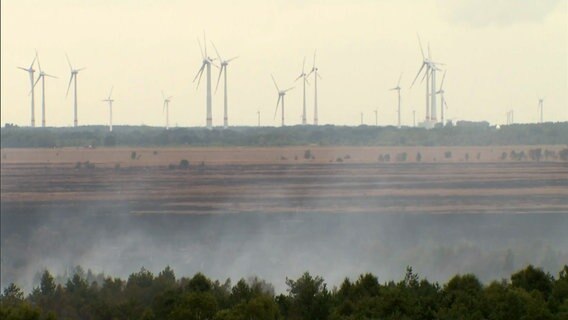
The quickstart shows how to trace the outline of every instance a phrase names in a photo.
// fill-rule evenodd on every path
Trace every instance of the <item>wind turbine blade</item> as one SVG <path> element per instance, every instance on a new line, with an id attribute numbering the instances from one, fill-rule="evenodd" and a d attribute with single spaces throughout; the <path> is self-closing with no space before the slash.
<path id="1" fill-rule="evenodd" d="M 291 87 L 283 91 L 284 93 L 289 91 L 295 88 L 296 87 Z"/>
<path id="2" fill-rule="evenodd" d="M 86 67 L 81 68 L 74 71 L 78 72 L 86 69 Z"/>
<path id="3" fill-rule="evenodd" d="M 444 82 L 445 78 L 446 72 L 445 70 L 441 81 L 440 87 L 440 91 L 443 87 Z"/>
<path id="4" fill-rule="evenodd" d="M 172 96 L 170 96 L 166 99 L 170 100 L 174 97 Z"/>
<path id="5" fill-rule="evenodd" d="M 111 86 L 111 89 L 109 93 L 108 100 L 110 100 L 112 95 L 114 86 Z"/>
<path id="6" fill-rule="evenodd" d="M 204 47 L 205 57 L 208 58 L 207 48 L 206 35 L 204 30 L 203 34 L 204 36 Z"/>
<path id="7" fill-rule="evenodd" d="M 401 71 L 401 73 L 398 80 L 397 85 L 397 87 L 400 87 L 400 83 L 401 79 L 403 73 Z"/>
<path id="8" fill-rule="evenodd" d="M 430 61 L 431 58 L 430 49 L 430 45 L 429 41 L 427 45 L 428 54 L 428 58 Z"/>
<path id="9" fill-rule="evenodd" d="M 202 66 L 198 71 L 192 82 L 195 82 L 200 75 L 203 71 L 205 66 L 205 64 L 202 64 Z"/>
<path id="10" fill-rule="evenodd" d="M 424 61 L 425 59 L 425 57 L 423 49 L 421 42 L 421 39 L 419 34 L 417 32 L 417 35 L 419 43 L 420 50 L 423 58 Z"/>
<path id="11" fill-rule="evenodd" d="M 161 93 L 164 100 L 166 100 L 166 98 L 162 89 Z"/>
<path id="12" fill-rule="evenodd" d="M 56 76 L 44 73 L 44 77 L 45 76 L 57 79 L 59 77 Z"/>
<path id="13" fill-rule="evenodd" d="M 164 101 L 163 106 L 163 113 L 165 111 L 166 105 L 166 101 Z"/>
<path id="14" fill-rule="evenodd" d="M 274 84 L 278 92 L 280 92 L 280 91 L 274 78 L 272 74 L 271 73 L 271 77 Z"/>
<path id="15" fill-rule="evenodd" d="M 66 91 L 66 96 L 67 98 L 70 88 L 70 87 L 72 83 L 73 77 L 75 75 L 71 74 L 70 79 L 68 84 L 67 93 Z"/>
<path id="16" fill-rule="evenodd" d="M 200 81 L 202 77 L 205 65 L 204 63 L 201 69 L 200 68 L 199 76 L 197 84 L 196 89 L 199 87 Z"/>
<path id="17" fill-rule="evenodd" d="M 38 63 L 38 68 L 41 73 L 41 67 L 40 62 L 39 55 L 36 49 L 36 59 Z"/>
<path id="18" fill-rule="evenodd" d="M 302 75 L 305 74 L 305 66 L 306 58 L 305 56 L 303 60 L 302 71 Z"/>
<path id="19" fill-rule="evenodd" d="M 418 72 L 416 75 L 416 76 L 411 85 L 411 89 L 412 87 L 419 76 L 423 69 L 426 64 L 425 65 L 424 61 Z"/>
<path id="20" fill-rule="evenodd" d="M 275 111 L 273 119 L 275 119 L 276 116 L 278 111 L 281 98 L 281 95 L 279 95 L 277 102 Z"/>
<path id="21" fill-rule="evenodd" d="M 303 73 L 299 75 L 294 81 L 295 82 L 299 79 L 303 77 L 304 74 Z"/>
<path id="22" fill-rule="evenodd" d="M 203 58 L 205 58 L 206 57 L 204 53 L 203 48 L 199 39 L 198 37 L 197 40 L 200 50 L 202 57 Z"/>
<path id="23" fill-rule="evenodd" d="M 70 68 L 71 71 L 73 71 L 73 68 L 68 56 L 67 53 L 65 53 L 66 59 Z"/>
<path id="24" fill-rule="evenodd" d="M 319 72 L 318 71 L 317 76 L 320 80 L 321 78 L 322 80 L 322 78 Z"/>
<path id="25" fill-rule="evenodd" d="M 30 65 L 29 69 L 33 69 L 33 66 L 36 60 L 37 56 L 37 50 L 36 52 L 36 56 L 34 56 L 34 58 L 31 64 Z"/>
<path id="26" fill-rule="evenodd" d="M 30 70 L 23 67 L 16 67 L 18 68 L 25 71 L 30 72 Z"/>
<path id="27" fill-rule="evenodd" d="M 317 49 L 315 49 L 314 52 L 313 65 L 313 69 L 315 69 L 316 63 L 316 57 Z"/>
<path id="28" fill-rule="evenodd" d="M 430 72 L 430 68 L 427 68 L 427 69 L 422 78 L 420 83 L 422 83 L 426 77 L 429 72 Z"/>
<path id="29" fill-rule="evenodd" d="M 36 84 L 38 83 L 42 76 L 40 76 L 42 75 L 38 76 L 37 80 L 35 82 L 32 87 L 32 89 L 35 88 Z M 31 94 L 31 91 L 30 92 Z"/>
<path id="30" fill-rule="evenodd" d="M 218 58 L 220 63 L 222 63 L 223 60 L 222 60 L 220 55 L 216 47 L 212 41 L 211 42 L 212 46 L 213 46 Z"/>
<path id="31" fill-rule="evenodd" d="M 223 65 L 222 67 L 221 65 L 220 70 L 217 83 L 216 86 L 215 92 L 217 92 L 218 87 L 220 82 L 221 76 L 223 72 L 225 67 Z"/>
<path id="32" fill-rule="evenodd" d="M 227 63 L 232 61 L 240 57 L 238 56 L 236 56 L 231 58 L 225 61 L 227 62 Z"/>

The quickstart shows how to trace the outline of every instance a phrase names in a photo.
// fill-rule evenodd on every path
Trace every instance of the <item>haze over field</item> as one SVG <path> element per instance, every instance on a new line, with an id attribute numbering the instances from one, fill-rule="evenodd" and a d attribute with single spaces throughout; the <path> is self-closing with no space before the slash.
<path id="1" fill-rule="evenodd" d="M 82 2 L 63 0 L 42 1 L 26 0 L 6 0 L 1 3 L 1 121 L 29 125 L 29 84 L 27 75 L 16 66 L 29 66 L 37 48 L 44 70 L 60 78 L 46 80 L 47 124 L 51 126 L 71 126 L 73 119 L 71 95 L 65 99 L 69 70 L 64 56 L 68 53 L 74 67 L 88 67 L 79 76 L 79 124 L 105 124 L 108 118 L 106 105 L 102 102 L 111 86 L 115 87 L 114 124 L 164 125 L 161 90 L 172 96 L 170 120 L 173 126 L 203 126 L 205 122 L 205 94 L 203 85 L 196 91 L 192 80 L 202 61 L 196 39 L 205 31 L 224 57 L 239 56 L 229 69 L 230 124 L 255 126 L 259 109 L 263 125 L 278 125 L 279 118 L 273 119 L 276 95 L 270 76 L 271 72 L 283 87 L 289 87 L 301 71 L 302 61 L 305 56 L 309 67 L 316 48 L 322 80 L 318 83 L 320 123 L 356 125 L 360 123 L 360 112 L 364 113 L 366 123 L 374 124 L 373 110 L 379 109 L 379 125 L 396 124 L 396 94 L 387 89 L 394 87 L 402 71 L 402 124 L 411 125 L 413 109 L 418 121 L 424 118 L 424 90 L 420 84 L 409 90 L 410 84 L 420 65 L 421 59 L 416 33 L 420 33 L 424 44 L 430 43 L 432 58 L 446 64 L 447 74 L 445 88 L 448 105 L 447 119 L 487 120 L 493 123 L 505 123 L 507 110 L 515 109 L 515 122 L 536 122 L 538 97 L 545 97 L 544 121 L 568 121 L 568 43 L 568 2 L 564 0 L 527 1 L 450 1 L 438 0 L 416 1 L 244 1 L 106 1 Z M 301 86 L 299 81 L 286 98 L 288 124 L 300 124 L 301 106 Z M 213 96 L 213 125 L 222 125 L 222 90 Z M 308 122 L 313 120 L 313 85 L 308 87 Z M 36 116 L 39 120 L 40 93 L 36 90 Z"/>

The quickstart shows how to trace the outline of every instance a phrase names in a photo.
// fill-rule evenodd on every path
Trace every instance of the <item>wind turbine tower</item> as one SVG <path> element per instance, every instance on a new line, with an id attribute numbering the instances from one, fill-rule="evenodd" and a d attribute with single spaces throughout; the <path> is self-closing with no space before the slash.
<path id="1" fill-rule="evenodd" d="M 78 121 L 77 100 L 77 76 L 79 72 L 85 69 L 86 68 L 75 69 L 73 68 L 71 63 L 67 55 L 66 53 L 66 55 L 67 61 L 70 68 L 70 70 L 71 74 L 68 86 L 66 96 L 68 96 L 69 90 L 73 81 L 74 85 L 74 127 L 78 127 Z"/>
<path id="2" fill-rule="evenodd" d="M 217 91 L 221 77 L 222 74 L 224 74 L 224 128 L 228 128 L 228 112 L 227 81 L 227 67 L 229 63 L 230 62 L 238 58 L 238 56 L 231 58 L 227 60 L 223 60 L 213 42 L 211 42 L 216 52 L 220 65 L 219 69 L 220 69 L 219 75 L 216 87 L 216 91 Z"/>
<path id="3" fill-rule="evenodd" d="M 41 79 L 42 83 L 42 127 L 46 127 L 46 121 L 45 102 L 45 77 L 58 78 L 56 77 L 48 74 L 44 72 L 41 68 L 39 57 L 36 52 L 36 56 L 40 73 L 32 88 L 33 89 Z"/>
<path id="4" fill-rule="evenodd" d="M 303 90 L 303 104 L 302 121 L 302 125 L 307 125 L 306 101 L 306 83 L 308 83 L 309 84 L 307 79 L 308 75 L 305 71 L 305 66 L 306 58 L 304 57 L 301 74 L 297 77 L 295 81 L 300 80 L 298 79 L 302 78 Z"/>
<path id="5" fill-rule="evenodd" d="M 401 73 L 398 80 L 397 85 L 396 87 L 390 89 L 392 92 L 392 90 L 396 90 L 398 95 L 398 117 L 398 128 L 401 128 L 401 100 L 400 89 L 401 91 L 400 83 L 402 75 L 402 73 Z"/>
<path id="6" fill-rule="evenodd" d="M 163 100 L 164 98 L 163 107 L 163 112 L 167 113 L 166 114 L 166 130 L 169 130 L 169 104 L 171 100 L 172 97 L 173 99 L 173 96 L 170 96 L 166 97 L 162 91 Z"/>
<path id="7" fill-rule="evenodd" d="M 312 69 L 308 75 L 308 76 L 314 73 L 314 88 L 315 92 L 314 99 L 314 125 L 318 126 L 318 101 L 317 82 L 318 78 L 322 79 L 321 78 L 318 67 L 316 65 L 316 50 L 314 53 L 313 65 Z"/>
<path id="8" fill-rule="evenodd" d="M 282 112 L 281 121 L 281 125 L 285 127 L 285 117 L 284 102 L 284 98 L 287 92 L 293 89 L 295 87 L 291 87 L 285 90 L 280 90 L 273 76 L 271 75 L 274 84 L 277 90 L 278 94 L 278 98 L 274 116 L 275 117 L 277 113 L 280 103 L 281 101 L 281 114 Z"/>
<path id="9" fill-rule="evenodd" d="M 34 64 L 37 58 L 37 53 L 36 51 L 36 55 L 32 61 L 32 62 L 29 67 L 30 68 L 18 67 L 18 68 L 27 72 L 28 72 L 30 81 L 30 85 L 31 89 L 30 93 L 31 97 L 31 127 L 35 127 L 35 103 L 34 82 L 34 77 L 35 69 L 33 69 Z"/>
<path id="10" fill-rule="evenodd" d="M 538 108 L 540 112 L 540 123 L 543 123 L 543 108 L 544 98 L 539 98 L 538 104 Z"/>
<path id="11" fill-rule="evenodd" d="M 260 127 L 260 111 L 257 111 L 258 123 L 258 127 Z"/>
<path id="12" fill-rule="evenodd" d="M 376 109 L 374 110 L 375 116 L 375 125 L 378 126 L 378 109 Z"/>
<path id="13" fill-rule="evenodd" d="M 114 101 L 112 98 L 113 87 L 111 87 L 111 89 L 107 99 L 101 100 L 104 102 L 108 102 L 109 108 L 109 132 L 112 132 L 112 105 Z"/>
<path id="14" fill-rule="evenodd" d="M 212 123 L 212 108 L 211 85 L 211 63 L 215 60 L 208 56 L 207 51 L 207 47 L 206 40 L 204 35 L 204 51 L 199 40 L 197 40 L 199 45 L 203 60 L 202 59 L 202 64 L 193 81 L 197 80 L 199 78 L 196 89 L 197 87 L 198 89 L 201 77 L 205 69 L 207 74 L 206 77 L 207 84 L 206 93 L 206 127 L 211 130 L 213 126 Z"/>
<path id="15" fill-rule="evenodd" d="M 447 105 L 444 94 L 445 92 L 443 88 L 444 81 L 445 79 L 446 71 L 444 71 L 444 72 L 440 86 L 440 90 L 435 93 L 438 94 L 439 94 L 441 98 L 440 100 L 441 116 L 441 120 L 443 126 L 445 124 L 444 113 L 444 109 L 447 109 Z"/>

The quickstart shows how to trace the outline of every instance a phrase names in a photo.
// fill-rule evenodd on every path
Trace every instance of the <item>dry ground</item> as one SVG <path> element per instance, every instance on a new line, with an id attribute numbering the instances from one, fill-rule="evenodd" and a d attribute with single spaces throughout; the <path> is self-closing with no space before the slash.
<path id="1" fill-rule="evenodd" d="M 488 147 L 382 148 L 360 147 L 212 148 L 143 149 L 139 148 L 87 149 L 68 148 L 60 149 L 3 149 L 1 196 L 3 210 L 39 210 L 46 206 L 51 209 L 62 207 L 109 207 L 102 211 L 112 212 L 127 202 L 129 213 L 166 213 L 187 214 L 256 212 L 264 213 L 279 212 L 413 212 L 421 213 L 568 212 L 568 163 L 555 161 L 500 161 L 501 154 L 512 150 L 529 152 L 530 147 Z M 190 170 L 168 169 L 168 164 L 178 164 L 181 158 L 191 162 Z M 95 164 L 95 169 L 75 168 L 76 163 L 88 161 Z M 410 156 L 404 163 L 395 161 L 395 155 L 404 151 Z M 378 163 L 378 154 L 392 154 L 390 163 Z M 310 149 L 315 159 L 304 160 L 304 151 Z M 417 151 L 422 154 L 421 164 L 415 161 Z M 547 146 L 542 149 L 558 151 L 561 147 Z M 132 151 L 136 151 L 136 159 L 131 158 Z M 444 156 L 449 150 L 452 154 L 451 158 Z M 465 153 L 470 154 L 469 160 L 465 162 Z"/>

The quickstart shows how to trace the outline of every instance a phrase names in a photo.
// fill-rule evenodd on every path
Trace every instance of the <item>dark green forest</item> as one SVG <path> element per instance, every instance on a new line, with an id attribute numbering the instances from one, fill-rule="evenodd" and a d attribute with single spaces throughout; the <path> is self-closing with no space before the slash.
<path id="1" fill-rule="evenodd" d="M 41 276 L 40 284 L 26 297 L 21 289 L 13 284 L 8 286 L 0 297 L 0 319 L 215 319 L 219 320 L 286 319 L 322 320 L 329 319 L 524 319 L 568 319 L 568 266 L 564 266 L 556 277 L 530 265 L 524 269 L 513 273 L 509 278 L 483 285 L 474 274 L 456 275 L 445 284 L 432 283 L 416 274 L 411 268 L 407 267 L 405 277 L 399 281 L 380 282 L 373 274 L 362 274 L 356 280 L 345 279 L 339 286 L 330 289 L 323 278 L 305 273 L 297 279 L 286 279 L 286 293 L 276 295 L 271 284 L 256 278 L 242 279 L 234 284 L 228 279 L 222 282 L 211 280 L 200 272 L 189 278 L 178 278 L 169 266 L 156 275 L 143 268 L 138 272 L 132 274 L 125 280 L 86 273 L 79 266 L 65 284 L 57 284 L 53 275 L 45 270 Z"/>
<path id="2" fill-rule="evenodd" d="M 1 129 L 1 147 L 6 148 L 67 147 L 158 146 L 283 146 L 306 145 L 337 146 L 341 145 L 360 146 L 478 146 L 501 145 L 568 145 L 568 122 L 536 124 L 516 124 L 498 127 L 483 123 L 458 122 L 457 125 L 447 125 L 428 130 L 423 128 L 404 127 L 400 129 L 393 127 L 360 126 L 356 127 L 326 125 L 322 126 L 256 127 L 232 127 L 228 129 L 217 128 L 210 130 L 203 128 L 174 128 L 167 130 L 159 127 L 137 126 L 116 126 L 111 134 L 106 126 L 84 126 L 76 128 L 39 128 L 19 127 L 8 124 Z"/>

